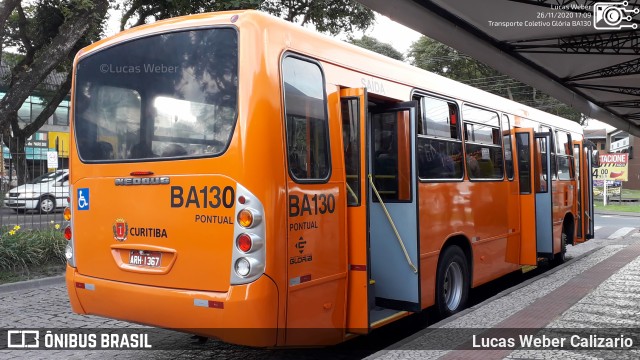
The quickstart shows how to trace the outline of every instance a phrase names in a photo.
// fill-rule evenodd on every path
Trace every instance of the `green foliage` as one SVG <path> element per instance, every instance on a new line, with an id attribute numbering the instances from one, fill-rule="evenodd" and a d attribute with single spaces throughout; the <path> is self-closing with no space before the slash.
<path id="1" fill-rule="evenodd" d="M 29 5 L 23 5 L 22 10 L 24 17 L 20 13 L 20 9 L 16 9 L 9 18 L 6 25 L 6 32 L 4 41 L 6 46 L 16 46 L 21 54 L 27 54 L 31 51 L 37 52 L 51 42 L 53 38 L 59 35 L 61 27 L 67 20 L 76 16 L 85 16 L 94 5 L 94 1 L 86 0 L 42 0 Z M 78 50 L 98 40 L 105 24 L 104 19 L 86 19 L 93 25 L 78 43 L 66 61 L 69 64 Z"/>
<path id="2" fill-rule="evenodd" d="M 364 30 L 373 24 L 375 17 L 373 11 L 352 0 L 319 0 L 307 1 L 301 0 L 293 1 L 271 0 L 266 0 L 261 3 L 259 9 L 285 19 L 291 22 L 300 23 L 301 25 L 312 24 L 317 31 L 334 35 L 344 32 L 350 33 L 356 30 Z"/>
<path id="3" fill-rule="evenodd" d="M 8 88 L 0 102 L 0 129 L 4 142 L 16 156 L 18 179 L 27 179 L 26 159 L 24 155 L 24 145 L 27 139 L 38 130 L 55 111 L 61 101 L 67 97 L 71 86 L 71 69 L 73 58 L 79 49 L 99 39 L 105 22 L 105 17 L 110 0 L 41 0 L 32 2 L 11 2 L 9 7 L 0 7 L 0 25 L 4 29 L 0 33 L 0 44 L 2 48 L 15 47 L 21 57 L 13 57 L 9 60 L 18 60 L 10 65 L 11 71 L 2 81 Z M 43 109 L 34 120 L 22 121 L 18 117 L 18 111 L 30 95 L 37 95 L 43 99 Z M 48 76 L 58 71 L 59 75 L 54 81 L 48 80 Z"/>
<path id="4" fill-rule="evenodd" d="M 448 46 L 424 36 L 411 45 L 408 55 L 411 59 L 413 65 L 437 74 L 462 82 L 479 78 L 486 78 L 500 74 L 491 68 L 467 56 Z"/>
<path id="5" fill-rule="evenodd" d="M 207 0 L 197 0 L 193 1 L 185 0 L 164 0 L 160 1 L 148 0 L 125 0 L 122 5 L 123 13 L 121 20 L 121 31 L 125 28 L 130 20 L 135 19 L 136 22 L 129 25 L 134 26 L 142 25 L 151 19 L 159 20 L 173 17 L 206 12 L 219 11 L 238 9 L 256 9 L 262 1 L 258 0 L 209 1 Z"/>
<path id="6" fill-rule="evenodd" d="M 545 94 L 538 91 L 532 87 L 515 80 L 476 60 L 448 46 L 423 36 L 411 46 L 408 55 L 413 65 L 429 71 L 518 102 L 536 108 L 580 123 L 584 121 L 583 115 L 572 108 Z"/>
<path id="7" fill-rule="evenodd" d="M 17 54 L 9 52 L 3 52 L 1 56 L 2 56 L 2 61 L 9 65 L 10 66 L 18 63 L 24 59 L 24 55 L 20 54 Z"/>
<path id="8" fill-rule="evenodd" d="M 617 212 L 629 212 L 640 213 L 640 203 L 636 202 L 626 203 L 619 204 L 615 199 L 609 199 L 607 206 L 603 205 L 602 201 L 594 201 L 594 208 L 597 210 Z"/>
<path id="9" fill-rule="evenodd" d="M 7 226 L 0 227 L 0 269 L 13 271 L 18 270 L 25 270 L 51 263 L 56 263 L 63 264 L 66 260 L 64 254 L 66 245 L 66 241 L 60 229 L 60 225 L 51 223 L 48 228 L 40 230 L 25 230 L 20 228 L 20 226 L 7 227 Z"/>
<path id="10" fill-rule="evenodd" d="M 374 38 L 368 36 L 364 36 L 360 39 L 349 39 L 348 42 L 358 46 L 375 52 L 397 60 L 403 61 L 404 57 L 402 53 L 395 49 L 392 45 L 385 43 L 381 42 Z"/>

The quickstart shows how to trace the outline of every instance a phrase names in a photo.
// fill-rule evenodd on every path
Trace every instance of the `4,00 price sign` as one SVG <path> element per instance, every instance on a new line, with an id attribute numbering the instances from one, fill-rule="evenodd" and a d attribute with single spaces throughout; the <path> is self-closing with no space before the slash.
<path id="1" fill-rule="evenodd" d="M 592 173 L 594 180 L 613 180 L 628 181 L 628 154 L 624 153 L 617 154 L 605 154 L 599 156 L 600 164 L 600 168 L 594 168 Z"/>

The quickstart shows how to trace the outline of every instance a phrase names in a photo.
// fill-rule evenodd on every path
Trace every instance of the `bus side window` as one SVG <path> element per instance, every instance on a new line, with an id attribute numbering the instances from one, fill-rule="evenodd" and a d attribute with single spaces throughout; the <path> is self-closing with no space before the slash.
<path id="1" fill-rule="evenodd" d="M 382 199 L 385 200 L 398 200 L 399 193 L 398 192 L 398 176 L 399 172 L 398 165 L 398 144 L 397 140 L 398 132 L 398 122 L 396 117 L 396 113 L 371 114 L 372 137 L 373 159 L 373 171 L 374 182 Z"/>
<path id="2" fill-rule="evenodd" d="M 503 138 L 503 142 L 505 154 L 505 164 L 507 177 L 510 181 L 514 179 L 514 174 L 513 155 L 511 135 L 511 129 L 509 116 L 503 114 L 502 130 Z"/>
<path id="3" fill-rule="evenodd" d="M 282 63 L 284 96 L 285 102 L 285 117 L 288 166 L 291 177 L 298 182 L 326 182 L 329 176 L 330 164 L 330 157 L 328 133 L 328 119 L 326 111 L 326 98 L 324 90 L 324 78 L 319 65 L 311 61 L 289 55 L 284 58 Z"/>
<path id="4" fill-rule="evenodd" d="M 557 155 L 557 159 L 558 167 L 557 165 L 558 176 L 559 180 L 569 180 L 574 178 L 574 173 L 572 164 L 573 162 L 573 150 L 571 147 L 571 137 L 569 133 L 562 131 L 557 131 L 556 133 L 557 145 L 556 143 Z"/>
<path id="5" fill-rule="evenodd" d="M 497 113 L 487 110 L 465 105 L 463 108 L 463 116 L 465 131 L 465 146 L 467 161 L 467 172 L 469 179 L 474 180 L 478 179 L 487 180 L 500 180 L 504 178 L 504 167 L 502 141 L 502 137 L 500 131 L 500 121 Z"/>
<path id="6" fill-rule="evenodd" d="M 350 206 L 358 206 L 360 203 L 360 177 L 359 173 L 360 165 L 360 148 L 359 123 L 360 115 L 359 111 L 360 107 L 360 100 L 357 98 L 347 98 L 341 100 L 342 127 L 343 135 L 345 170 L 347 190 L 347 204 Z"/>
<path id="7" fill-rule="evenodd" d="M 421 180 L 462 179 L 463 174 L 462 155 L 462 147 L 458 114 L 458 109 L 455 103 L 426 96 L 418 96 L 414 99 L 419 100 L 418 125 L 417 152 L 418 175 Z"/>
<path id="8" fill-rule="evenodd" d="M 518 173 L 520 189 L 520 194 L 532 194 L 531 177 L 530 179 L 531 171 L 530 156 L 531 147 L 529 134 L 525 133 L 518 133 L 516 136 L 516 147 L 518 166 Z"/>

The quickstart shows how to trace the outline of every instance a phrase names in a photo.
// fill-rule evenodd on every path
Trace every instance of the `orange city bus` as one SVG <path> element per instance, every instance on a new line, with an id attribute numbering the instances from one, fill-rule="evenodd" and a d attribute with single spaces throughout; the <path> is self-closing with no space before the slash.
<path id="1" fill-rule="evenodd" d="M 70 177 L 72 199 L 68 211 L 66 281 L 73 311 L 185 331 L 233 343 L 266 347 L 334 344 L 433 306 L 445 317 L 464 308 L 470 289 L 529 265 L 563 260 L 566 247 L 592 238 L 591 153 L 577 123 L 513 102 L 313 32 L 256 11 L 240 11 L 186 16 L 134 28 L 86 47 L 76 56 L 73 72 Z"/>

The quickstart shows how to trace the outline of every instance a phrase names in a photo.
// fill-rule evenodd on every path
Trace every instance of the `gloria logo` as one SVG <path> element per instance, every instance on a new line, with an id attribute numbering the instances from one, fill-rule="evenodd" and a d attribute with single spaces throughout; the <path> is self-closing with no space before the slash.
<path id="1" fill-rule="evenodd" d="M 126 241 L 129 230 L 126 220 L 125 220 L 121 218 L 115 220 L 115 222 L 113 226 L 113 234 L 115 239 L 119 241 Z"/>

